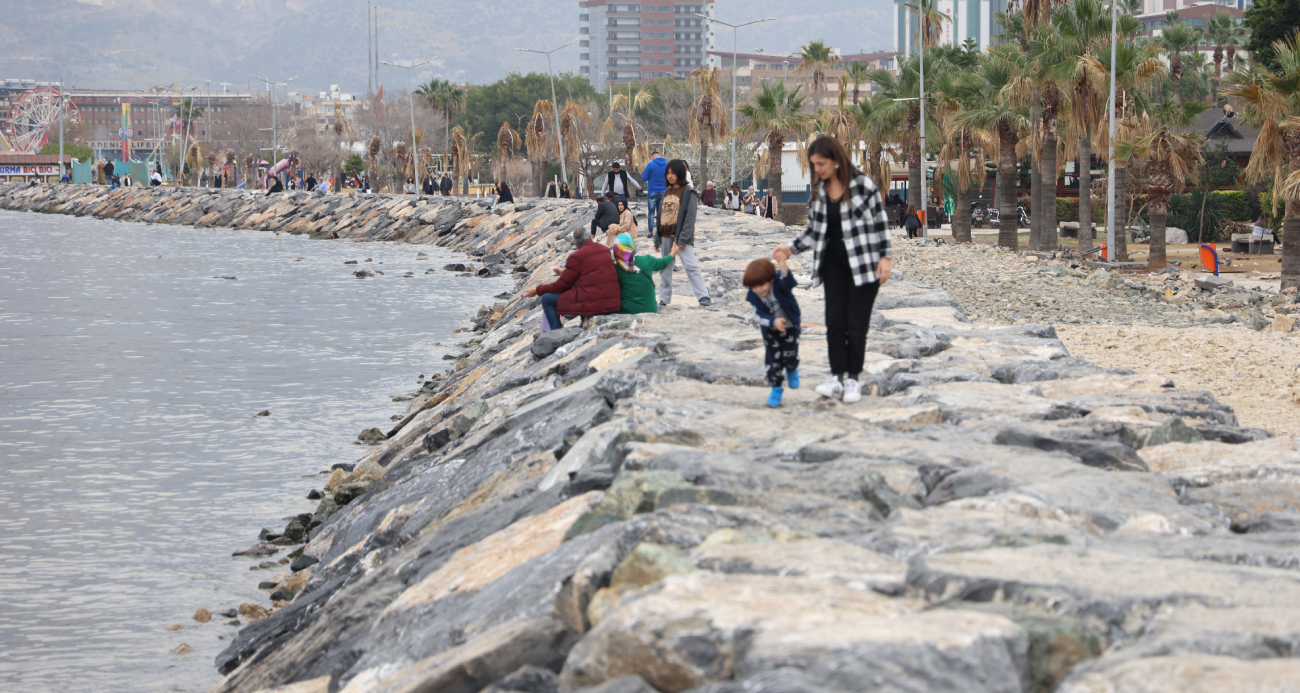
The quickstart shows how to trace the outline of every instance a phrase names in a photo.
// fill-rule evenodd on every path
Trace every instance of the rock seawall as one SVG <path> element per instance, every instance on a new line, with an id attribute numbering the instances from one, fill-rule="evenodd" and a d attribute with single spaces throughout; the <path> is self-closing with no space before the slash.
<path id="1" fill-rule="evenodd" d="M 567 328 L 536 339 L 539 308 L 521 289 L 548 279 L 568 248 L 561 238 L 591 219 L 591 203 L 535 200 L 487 211 L 479 201 L 405 196 L 315 198 L 181 190 L 109 192 L 89 186 L 0 187 L 0 207 L 162 222 L 279 230 L 325 237 L 440 243 L 520 275 L 519 291 L 478 312 L 468 352 L 412 402 L 408 415 L 351 471 L 337 471 L 316 515 L 298 517 L 280 543 L 302 543 L 294 583 L 268 617 L 246 626 L 216 664 L 227 677 L 215 690 L 251 693 L 296 683 L 301 692 L 546 691 L 695 693 L 889 691 L 1140 691 L 1297 690 L 1300 644 L 1300 444 L 1239 425 L 1232 411 L 1206 393 L 1181 391 L 1166 380 L 1098 367 L 1070 356 L 1049 325 L 989 329 L 971 323 L 946 293 L 898 277 L 883 288 L 872 323 L 863 401 L 853 406 L 820 399 L 810 390 L 826 368 L 821 300 L 798 257 L 793 263 L 806 322 L 801 354 L 805 384 L 774 411 L 764 405 L 762 350 L 739 279 L 745 264 L 789 236 L 785 226 L 752 217 L 702 214 L 697 248 L 715 303 L 700 308 L 683 284 L 661 314 L 600 317 L 590 329 Z"/>

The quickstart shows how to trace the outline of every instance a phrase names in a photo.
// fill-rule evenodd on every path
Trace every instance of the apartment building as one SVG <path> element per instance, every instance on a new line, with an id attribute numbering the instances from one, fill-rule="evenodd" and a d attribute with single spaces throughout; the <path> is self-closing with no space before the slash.
<path id="1" fill-rule="evenodd" d="M 1007 11 L 1008 0 L 937 0 L 935 8 L 951 19 L 942 24 L 940 43 L 944 45 L 962 46 L 968 38 L 973 39 L 977 48 L 983 52 L 997 43 L 1001 30 L 993 18 L 996 13 Z M 915 55 L 919 33 L 916 13 L 904 4 L 908 0 L 893 0 L 894 48 L 896 52 L 911 55 Z"/>
<path id="2" fill-rule="evenodd" d="M 613 0 L 580 0 L 580 71 L 598 91 L 603 91 L 611 84 L 628 84 L 661 78 L 684 79 L 693 70 L 703 65 L 707 54 L 713 47 L 712 29 L 708 19 L 699 15 L 712 16 L 714 0 L 698 0 L 668 4 L 629 2 Z"/>

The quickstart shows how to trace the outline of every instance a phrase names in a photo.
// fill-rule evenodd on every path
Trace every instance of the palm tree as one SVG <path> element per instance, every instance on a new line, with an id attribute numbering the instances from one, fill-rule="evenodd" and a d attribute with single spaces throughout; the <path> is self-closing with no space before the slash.
<path id="1" fill-rule="evenodd" d="M 913 56 L 900 61 L 897 77 L 890 70 L 874 70 L 871 75 L 872 80 L 880 85 L 880 93 L 885 99 L 877 117 L 890 122 L 895 128 L 895 139 L 901 141 L 909 175 L 908 199 L 910 203 L 925 203 L 924 176 L 922 169 L 923 153 L 920 148 L 919 133 L 920 122 L 923 112 L 920 105 L 920 61 Z M 925 75 L 927 83 L 933 84 L 938 73 L 946 63 L 933 58 L 925 61 Z M 927 130 L 938 132 L 933 116 L 932 107 L 928 105 L 925 113 Z"/>
<path id="2" fill-rule="evenodd" d="M 497 179 L 505 179 L 508 164 L 513 161 L 516 150 L 521 144 L 521 139 L 516 131 L 510 127 L 508 121 L 503 121 L 502 125 L 498 132 L 497 141 L 497 155 L 499 171 Z"/>
<path id="3" fill-rule="evenodd" d="M 556 107 L 551 101 L 543 99 L 536 102 L 524 136 L 525 145 L 528 151 L 533 177 L 534 195 L 541 197 L 545 185 L 544 180 L 546 165 L 552 155 L 558 158 L 560 151 L 558 135 L 555 131 Z"/>
<path id="4" fill-rule="evenodd" d="M 996 193 L 1000 218 L 998 245 L 1013 249 L 1018 248 L 1018 217 L 1016 205 L 1016 186 L 1018 178 L 1017 147 L 1031 126 L 1026 113 L 1009 95 L 1011 85 L 1016 78 L 1016 44 L 1003 44 L 990 51 L 977 70 L 971 74 L 973 99 L 971 107 L 953 116 L 955 125 L 980 128 L 996 139 L 998 162 L 996 181 Z"/>
<path id="5" fill-rule="evenodd" d="M 1151 234 L 1147 269 L 1157 271 L 1166 267 L 1166 243 L 1165 234 L 1168 205 L 1171 195 L 1181 191 L 1186 181 L 1194 175 L 1203 159 L 1201 152 L 1202 137 L 1197 133 L 1187 131 L 1194 118 L 1208 107 L 1203 103 L 1168 101 L 1142 115 L 1137 131 L 1141 133 L 1134 141 L 1117 144 L 1117 157 L 1145 162 L 1147 166 L 1146 192 Z"/>
<path id="6" fill-rule="evenodd" d="M 591 114 L 584 106 L 571 100 L 567 100 L 560 114 L 560 149 L 566 161 L 576 162 L 580 158 L 581 150 L 578 135 L 578 124 L 589 124 L 591 120 Z"/>
<path id="7" fill-rule="evenodd" d="M 631 168 L 633 176 L 645 162 L 636 159 L 641 158 L 648 158 L 648 148 L 643 144 L 638 147 L 635 128 L 635 112 L 649 105 L 654 100 L 654 94 L 649 86 L 641 86 L 635 90 L 629 83 L 626 94 L 614 93 L 611 103 L 611 111 L 600 132 L 600 139 L 604 139 L 615 128 L 614 117 L 619 108 L 625 108 L 626 112 L 621 114 L 624 120 L 622 138 L 625 149 L 626 165 Z"/>
<path id="8" fill-rule="evenodd" d="M 1214 47 L 1213 60 L 1215 65 L 1213 94 L 1217 103 L 1218 85 L 1222 77 L 1222 67 L 1225 56 L 1225 48 L 1229 49 L 1234 59 L 1236 47 L 1244 42 L 1244 31 L 1230 14 L 1223 10 L 1218 10 L 1215 16 L 1206 19 L 1205 35 Z"/>
<path id="9" fill-rule="evenodd" d="M 1038 193 L 1032 204 L 1035 223 L 1031 225 L 1030 249 L 1035 250 L 1054 250 L 1057 246 L 1056 196 L 1058 175 L 1057 152 L 1059 141 L 1059 118 L 1075 84 L 1078 61 L 1077 46 L 1048 22 L 1039 22 L 1030 26 L 1026 52 L 1021 70 L 1030 97 L 1039 103 L 1037 142 L 1040 179 Z"/>
<path id="10" fill-rule="evenodd" d="M 466 106 L 466 93 L 448 80 L 431 79 L 429 82 L 416 88 L 415 93 L 425 99 L 428 104 L 438 110 L 444 117 L 446 142 L 450 143 L 450 123 L 456 113 L 463 112 Z"/>
<path id="11" fill-rule="evenodd" d="M 1166 68 L 1160 58 L 1159 43 L 1134 43 L 1125 41 L 1121 36 L 1121 42 L 1116 48 L 1116 93 L 1117 143 L 1133 140 L 1131 116 L 1145 109 L 1144 91 L 1150 83 L 1166 74 Z M 1110 77 L 1111 47 L 1108 40 L 1099 45 L 1096 52 L 1083 57 L 1081 61 L 1093 83 L 1093 88 L 1100 92 L 1105 89 Z M 1112 248 L 1112 260 L 1127 261 L 1126 223 L 1126 212 L 1123 204 L 1116 204 L 1116 248 Z M 1125 198 L 1126 164 L 1117 158 L 1115 169 L 1115 181 L 1116 199 L 1121 201 Z M 1109 147 L 1108 133 L 1104 130 L 1097 135 L 1103 147 Z"/>
<path id="12" fill-rule="evenodd" d="M 848 83 L 852 85 L 852 105 L 856 106 L 859 104 L 862 85 L 870 81 L 871 68 L 867 64 L 857 60 L 852 60 L 845 68 L 845 74 L 843 78 Z"/>
<path id="13" fill-rule="evenodd" d="M 911 0 L 902 4 L 911 15 L 919 18 L 917 30 L 920 36 L 913 35 L 914 50 L 918 45 L 925 49 L 933 48 L 939 41 L 942 31 L 943 23 L 951 21 L 950 17 L 937 9 L 936 4 L 938 0 Z"/>
<path id="14" fill-rule="evenodd" d="M 719 80 L 720 68 L 705 66 L 692 71 L 689 76 L 696 79 L 700 92 L 692 104 L 689 117 L 689 139 L 700 143 L 699 175 L 707 177 L 709 148 L 711 141 L 720 140 L 728 135 L 729 131 L 726 115 L 727 106 L 722 98 Z"/>
<path id="15" fill-rule="evenodd" d="M 1277 215 L 1278 197 L 1285 199 L 1282 236 L 1283 246 L 1281 289 L 1300 288 L 1300 31 L 1287 39 L 1273 42 L 1277 67 L 1274 71 L 1257 62 L 1251 72 L 1234 72 L 1229 75 L 1227 93 L 1241 104 L 1244 118 L 1253 126 L 1260 128 L 1245 174 L 1251 181 L 1259 181 L 1282 171 L 1284 167 L 1290 171 L 1285 180 L 1275 181 L 1279 188 L 1273 199 L 1273 216 Z"/>
<path id="16" fill-rule="evenodd" d="M 783 188 L 783 175 L 781 157 L 786 139 L 801 137 L 812 124 L 813 115 L 802 112 L 806 97 L 800 93 L 802 86 L 797 86 L 791 91 L 787 91 L 784 81 L 773 80 L 762 84 L 758 92 L 754 93 L 750 101 L 739 106 L 736 111 L 746 122 L 731 135 L 737 137 L 761 134 L 767 143 L 768 161 L 768 187 L 779 193 Z"/>
<path id="17" fill-rule="evenodd" d="M 1203 52 L 1195 49 L 1183 58 L 1183 68 L 1184 74 L 1190 73 L 1193 77 L 1192 92 L 1192 100 L 1199 100 L 1199 88 L 1209 61 Z"/>
<path id="18" fill-rule="evenodd" d="M 1167 25 L 1163 30 L 1161 38 L 1165 53 L 1168 57 L 1170 65 L 1170 76 L 1175 82 L 1175 94 L 1181 101 L 1183 88 L 1183 53 L 1195 49 L 1202 39 L 1200 30 L 1190 26 L 1180 21 Z"/>
<path id="19" fill-rule="evenodd" d="M 813 109 L 818 110 L 821 106 L 821 95 L 826 87 L 826 70 L 832 67 L 835 61 L 832 48 L 828 46 L 821 40 L 815 40 L 801 46 L 800 57 L 801 63 L 796 72 L 809 73 L 809 92 L 814 97 Z"/>
<path id="20" fill-rule="evenodd" d="M 886 144 L 896 141 L 896 123 L 887 112 L 893 104 L 887 97 L 878 94 L 857 104 L 856 108 L 851 111 L 855 126 L 855 138 L 859 138 L 864 142 L 866 149 L 864 153 L 864 170 L 873 180 L 881 191 L 888 191 L 892 177 L 891 163 L 884 158 Z M 890 154 L 892 159 L 895 155 L 891 149 Z"/>
<path id="21" fill-rule="evenodd" d="M 959 72 L 947 71 L 941 74 L 934 93 L 935 105 L 938 111 L 941 148 L 938 159 L 942 176 L 949 176 L 950 162 L 955 164 L 955 212 L 951 223 L 954 242 L 972 243 L 971 226 L 970 189 L 973 176 L 983 182 L 985 177 L 984 152 L 994 148 L 983 130 L 975 126 L 958 124 L 955 119 L 957 115 L 976 105 L 978 82 Z M 979 154 L 972 163 L 971 150 L 976 148 Z"/>

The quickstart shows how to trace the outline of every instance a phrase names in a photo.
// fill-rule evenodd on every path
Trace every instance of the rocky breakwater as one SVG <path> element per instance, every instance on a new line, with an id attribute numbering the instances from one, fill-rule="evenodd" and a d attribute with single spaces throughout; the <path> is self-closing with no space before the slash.
<path id="1" fill-rule="evenodd" d="M 316 514 L 301 518 L 295 589 L 267 617 L 246 626 L 218 660 L 222 691 L 468 692 L 547 691 L 696 693 L 886 691 L 1149 691 L 1294 690 L 1300 678 L 1300 553 L 1300 444 L 1239 425 L 1232 411 L 1206 393 L 1180 391 L 1164 379 L 1098 367 L 1070 356 L 1050 326 L 980 327 L 944 292 L 898 277 L 883 289 L 872 325 L 864 401 L 850 406 L 817 398 L 809 388 L 826 367 L 820 299 L 796 261 L 806 322 L 803 389 L 789 391 L 780 410 L 765 407 L 760 344 L 738 281 L 744 265 L 790 233 L 779 224 L 709 212 L 701 217 L 698 250 L 715 302 L 701 309 L 684 289 L 661 315 L 599 317 L 589 329 L 567 328 L 538 337 L 539 306 L 521 290 L 549 278 L 567 250 L 559 238 L 591 217 L 588 203 L 525 203 L 458 220 L 437 242 L 525 266 L 519 291 L 480 311 L 465 355 L 413 402 L 409 414 L 351 471 L 338 470 Z"/>

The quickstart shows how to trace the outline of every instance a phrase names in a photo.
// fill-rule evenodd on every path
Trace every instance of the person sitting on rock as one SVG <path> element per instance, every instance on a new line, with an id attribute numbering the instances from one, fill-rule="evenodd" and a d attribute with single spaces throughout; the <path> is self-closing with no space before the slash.
<path id="1" fill-rule="evenodd" d="M 624 314 L 657 313 L 656 292 L 652 275 L 670 265 L 682 246 L 674 246 L 668 255 L 657 257 L 646 255 L 636 255 L 636 247 L 634 237 L 636 226 L 633 220 L 630 232 L 610 233 L 607 243 L 612 249 L 621 294 L 621 308 L 619 312 Z M 620 200 L 620 206 L 626 203 Z"/>
<path id="2" fill-rule="evenodd" d="M 589 325 L 591 316 L 617 313 L 621 307 L 620 286 L 611 254 L 608 247 L 592 242 L 592 233 L 586 228 L 580 227 L 572 233 L 576 250 L 567 257 L 564 269 L 554 268 L 558 276 L 557 281 L 528 289 L 524 296 L 540 296 L 546 324 L 543 331 L 562 327 L 561 315 L 583 317 L 583 327 Z"/>
<path id="3" fill-rule="evenodd" d="M 766 379 L 771 388 L 767 403 L 772 408 L 780 406 L 783 394 L 783 385 L 788 374 L 789 385 L 793 390 L 799 388 L 798 357 L 801 311 L 793 292 L 797 282 L 787 267 L 786 259 L 783 255 L 778 257 L 780 272 L 771 259 L 756 259 L 748 265 L 742 279 L 743 285 L 749 288 L 746 298 L 754 307 L 754 319 L 759 325 L 765 349 Z"/>
<path id="4" fill-rule="evenodd" d="M 620 209 L 611 201 L 602 195 L 598 195 L 596 199 L 597 207 L 591 226 L 591 234 L 593 238 L 601 231 L 608 232 L 611 228 L 619 225 L 621 221 Z"/>

